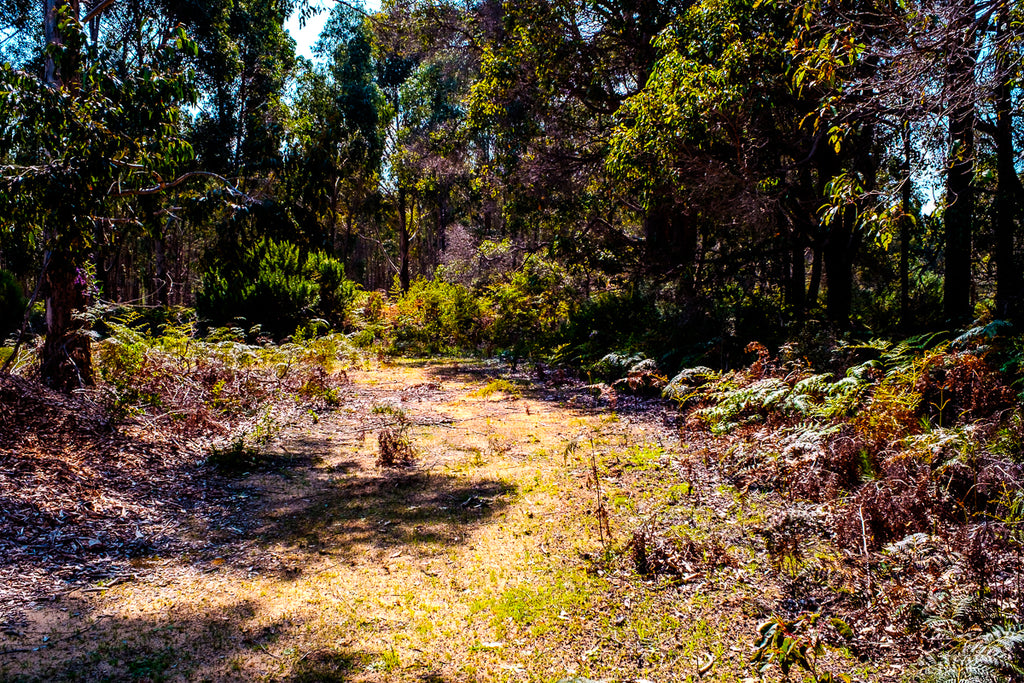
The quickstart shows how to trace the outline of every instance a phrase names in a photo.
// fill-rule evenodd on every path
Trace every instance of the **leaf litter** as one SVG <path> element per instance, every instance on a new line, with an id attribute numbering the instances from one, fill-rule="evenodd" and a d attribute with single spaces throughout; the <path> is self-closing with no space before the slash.
<path id="1" fill-rule="evenodd" d="M 13 680 L 143 678 L 154 680 L 555 680 L 572 677 L 611 680 L 746 679 L 759 621 L 826 614 L 813 635 L 831 643 L 822 665 L 860 680 L 897 680 L 920 653 L 920 644 L 893 627 L 898 591 L 921 592 L 926 580 L 955 583 L 945 545 L 926 534 L 883 556 L 899 575 L 895 584 L 878 573 L 882 554 L 838 549 L 828 536 L 834 507 L 783 500 L 778 491 L 756 489 L 757 476 L 729 477 L 720 464 L 746 448 L 766 448 L 771 439 L 764 427 L 748 427 L 725 437 L 701 430 L 660 401 L 593 390 L 562 377 L 543 380 L 484 363 L 436 364 L 415 362 L 353 372 L 335 411 L 286 428 L 265 450 L 274 465 L 237 477 L 221 477 L 202 464 L 197 452 L 172 447 L 165 436 L 113 429 L 88 397 L 67 398 L 17 378 L 2 378 L 0 553 L 3 578 L 0 674 Z M 381 464 L 378 435 L 398 421 L 405 423 L 417 457 L 398 468 Z M 523 388 L 522 396 L 480 397 L 480 390 L 500 375 Z M 801 447 L 788 450 L 792 457 L 807 457 Z"/>

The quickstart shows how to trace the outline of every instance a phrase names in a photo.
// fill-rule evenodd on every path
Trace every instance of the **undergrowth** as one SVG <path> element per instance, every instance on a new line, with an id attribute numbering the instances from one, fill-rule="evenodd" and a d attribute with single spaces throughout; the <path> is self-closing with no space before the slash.
<path id="1" fill-rule="evenodd" d="M 187 315 L 154 331 L 140 313 L 128 310 L 105 320 L 108 336 L 95 344 L 93 356 L 101 381 L 96 389 L 114 417 L 157 429 L 163 433 L 221 443 L 213 459 L 246 460 L 231 456 L 265 444 L 279 428 L 282 406 L 292 406 L 303 411 L 326 409 L 337 406 L 341 400 L 339 390 L 346 380 L 344 368 L 361 357 L 346 337 L 338 334 L 318 334 L 316 327 L 298 329 L 290 342 L 278 345 L 246 343 L 249 333 L 237 328 L 218 328 L 205 337 L 198 337 L 196 319 Z"/>
<path id="2" fill-rule="evenodd" d="M 999 336 L 1001 328 L 988 326 L 948 340 L 934 334 L 897 343 L 881 340 L 839 348 L 834 355 L 847 359 L 844 370 L 818 373 L 797 355 L 775 357 L 757 343 L 747 347 L 757 360 L 744 369 L 721 373 L 702 367 L 684 371 L 670 381 L 663 393 L 687 411 L 684 420 L 689 431 L 708 434 L 707 456 L 738 490 L 775 495 L 788 512 L 761 532 L 774 572 L 798 594 L 809 591 L 816 596 L 807 614 L 839 619 L 847 628 L 810 629 L 812 623 L 777 615 L 759 633 L 755 659 L 760 672 L 802 668 L 815 680 L 839 680 L 818 665 L 822 645 L 857 649 L 861 632 L 885 633 L 894 646 L 929 655 L 917 669 L 918 679 L 940 681 L 1024 681 L 1024 428 L 1017 390 L 1020 384 L 1019 343 Z M 646 532 L 633 540 L 634 561 L 641 572 L 666 572 L 679 552 Z M 815 543 L 835 548 L 848 565 L 841 570 L 804 550 Z"/>

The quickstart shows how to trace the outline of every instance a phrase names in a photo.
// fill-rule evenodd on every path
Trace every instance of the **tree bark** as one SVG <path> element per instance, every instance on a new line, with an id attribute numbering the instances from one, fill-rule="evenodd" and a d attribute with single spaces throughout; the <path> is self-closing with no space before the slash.
<path id="1" fill-rule="evenodd" d="M 954 53 L 948 56 L 946 88 L 955 101 L 949 115 L 949 154 L 946 178 L 946 206 L 944 220 L 944 246 L 945 270 L 943 296 L 944 315 L 948 323 L 959 325 L 969 322 L 972 317 L 971 302 L 973 231 L 975 200 L 973 188 L 975 147 L 975 124 L 976 114 L 973 94 L 975 61 L 973 30 L 974 5 L 971 0 L 959 2 L 960 17 L 954 30 L 961 31 Z"/>
<path id="2" fill-rule="evenodd" d="M 791 263 L 787 293 L 789 299 L 788 303 L 794 319 L 799 322 L 804 320 L 806 304 L 805 297 L 806 289 L 806 278 L 805 247 L 802 234 L 796 233 L 792 236 L 791 249 Z"/>
<path id="3" fill-rule="evenodd" d="M 1019 316 L 1021 307 L 1021 280 L 1015 257 L 1014 236 L 1020 183 L 1014 163 L 1015 153 L 1013 136 L 1012 77 L 1010 59 L 1005 44 L 1010 22 L 1008 3 L 1003 2 L 1001 7 L 997 35 L 997 84 L 995 94 L 996 116 L 996 134 L 995 138 L 997 183 L 995 203 L 994 230 L 996 277 L 996 316 L 1003 319 L 1014 319 Z"/>
<path id="4" fill-rule="evenodd" d="M 910 235 L 913 219 L 911 213 L 912 209 L 911 202 L 912 197 L 911 174 L 911 144 L 909 123 L 904 123 L 903 138 L 903 184 L 901 188 L 901 213 L 899 225 L 900 236 L 899 251 L 900 320 L 900 327 L 906 332 L 912 325 L 910 308 L 909 263 Z"/>
<path id="5" fill-rule="evenodd" d="M 68 392 L 81 387 L 93 384 L 90 339 L 86 333 L 87 325 L 78 313 L 84 310 L 87 302 L 84 277 L 66 252 L 54 252 L 44 279 L 46 315 L 46 334 L 40 354 L 40 373 L 45 383 L 53 388 Z"/>
<path id="6" fill-rule="evenodd" d="M 406 214 L 406 193 L 404 187 L 399 183 L 398 194 L 399 232 L 400 272 L 400 285 L 403 293 L 408 291 L 410 284 L 409 253 L 409 245 L 408 218 Z"/>
<path id="7" fill-rule="evenodd" d="M 68 391 L 93 383 L 90 339 L 87 334 L 87 325 L 80 314 L 87 305 L 85 274 L 78 269 L 70 246 L 59 231 L 80 229 L 74 226 L 74 217 L 59 218 L 55 216 L 44 230 L 44 242 L 52 252 L 43 283 L 46 314 L 46 334 L 40 353 L 40 372 L 44 383 L 59 390 Z M 67 5 L 76 18 L 79 10 L 78 0 L 46 0 L 44 6 L 44 35 L 48 46 L 64 44 L 59 24 L 61 9 Z M 57 62 L 48 56 L 44 69 L 47 84 L 55 88 L 62 88 L 77 81 L 77 60 L 71 56 Z"/>
<path id="8" fill-rule="evenodd" d="M 808 285 L 807 295 L 805 300 L 809 308 L 816 309 L 819 303 L 820 287 L 822 272 L 822 250 L 819 244 L 812 244 L 812 264 L 811 268 L 810 281 Z"/>
<path id="9" fill-rule="evenodd" d="M 826 317 L 840 329 L 847 329 L 850 325 L 852 302 L 853 276 L 854 230 L 853 222 L 855 217 L 852 210 L 847 209 L 839 219 L 830 227 L 824 248 L 824 265 L 827 279 L 826 300 Z"/>

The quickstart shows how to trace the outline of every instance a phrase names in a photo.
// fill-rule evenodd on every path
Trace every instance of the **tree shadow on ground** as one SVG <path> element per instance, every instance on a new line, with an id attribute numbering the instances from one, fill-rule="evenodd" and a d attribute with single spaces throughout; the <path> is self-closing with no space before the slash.
<path id="1" fill-rule="evenodd" d="M 276 510 L 268 511 L 265 526 L 255 535 L 263 543 L 282 543 L 322 554 L 351 554 L 373 549 L 392 549 L 407 546 L 412 550 L 427 548 L 437 549 L 464 542 L 468 533 L 506 507 L 516 495 L 516 487 L 497 479 L 469 481 L 461 477 L 427 471 L 370 473 L 349 476 Z"/>
<path id="2" fill-rule="evenodd" d="M 513 382 L 523 398 L 549 404 L 557 404 L 586 415 L 602 415 L 611 412 L 626 416 L 670 416 L 675 405 L 656 394 L 645 395 L 623 391 L 610 392 L 599 384 L 590 384 L 562 370 L 548 368 L 539 376 L 531 364 L 523 361 L 518 370 L 513 372 L 508 365 L 488 365 L 478 362 L 453 365 L 427 365 L 424 370 L 428 376 L 435 377 L 440 381 L 467 381 L 476 382 L 492 379 L 506 379 Z"/>
<path id="3" fill-rule="evenodd" d="M 381 671 L 382 680 L 388 680 L 389 652 L 351 649 L 326 643 L 339 639 L 325 637 L 315 642 L 303 640 L 304 624 L 287 616 L 268 622 L 260 621 L 256 604 L 245 600 L 211 609 L 173 607 L 165 612 L 136 618 L 88 615 L 88 606 L 69 601 L 67 605 L 83 610 L 84 616 L 68 617 L 18 638 L 5 637 L 0 644 L 0 680 L 12 683 L 71 681 L 251 680 L 259 678 L 298 683 L 345 681 L 357 677 L 364 681 L 366 672 Z M 436 673 L 425 673 L 421 680 L 442 683 L 447 679 Z M 282 638 L 289 646 L 281 648 Z"/>

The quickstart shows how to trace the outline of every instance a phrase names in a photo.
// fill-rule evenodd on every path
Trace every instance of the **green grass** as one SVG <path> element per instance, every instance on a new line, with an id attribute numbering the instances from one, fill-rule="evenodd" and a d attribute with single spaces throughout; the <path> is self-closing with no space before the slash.
<path id="1" fill-rule="evenodd" d="M 509 396 L 517 397 L 521 397 L 521 389 L 515 384 L 507 380 L 501 379 L 495 379 L 486 385 L 473 392 L 472 395 L 485 398 L 491 396 L 496 393 L 503 393 Z"/>
<path id="2" fill-rule="evenodd" d="M 646 470 L 657 469 L 662 466 L 662 460 L 667 453 L 661 446 L 651 445 L 637 445 L 629 447 L 620 457 L 625 462 L 626 466 L 636 470 Z"/>

